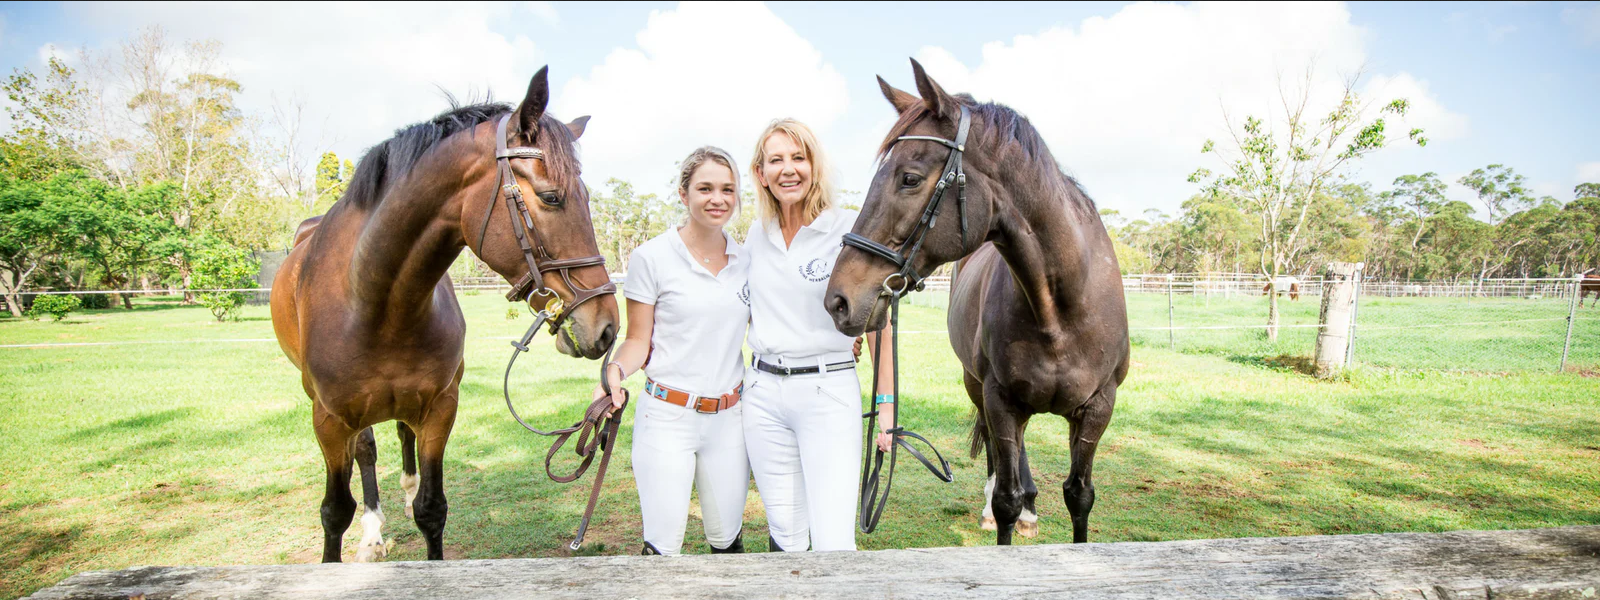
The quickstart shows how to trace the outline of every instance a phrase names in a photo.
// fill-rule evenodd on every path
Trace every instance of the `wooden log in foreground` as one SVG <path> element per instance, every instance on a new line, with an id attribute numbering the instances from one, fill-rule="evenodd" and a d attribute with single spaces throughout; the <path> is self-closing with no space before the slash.
<path id="1" fill-rule="evenodd" d="M 601 557 L 384 563 L 380 564 L 207 567 L 143 567 L 78 574 L 30 597 L 36 599 L 127 599 L 278 598 L 350 600 L 399 597 L 450 598 L 668 598 L 672 597 L 763 598 L 949 598 L 1070 597 L 1076 600 L 1111 598 L 1406 598 L 1410 599 L 1501 598 L 1594 598 L 1600 588 L 1600 526 L 1509 531 L 1256 538 L 1140 543 L 920 549 L 846 553 L 711 555 L 683 557 Z"/>

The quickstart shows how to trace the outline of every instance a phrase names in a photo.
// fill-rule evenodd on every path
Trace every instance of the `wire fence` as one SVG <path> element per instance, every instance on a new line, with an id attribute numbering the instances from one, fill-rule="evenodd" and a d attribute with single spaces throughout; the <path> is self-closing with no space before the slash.
<path id="1" fill-rule="evenodd" d="M 1570 278 L 1423 282 L 1360 282 L 1353 317 L 1351 357 L 1355 364 L 1410 370 L 1511 371 L 1600 370 L 1600 301 L 1592 298 L 1582 307 L 1577 303 L 1581 282 Z M 1320 304 L 1326 282 L 1321 278 L 1298 278 L 1294 289 L 1279 289 L 1279 320 L 1275 339 L 1267 334 L 1268 301 L 1261 276 L 1173 274 L 1124 277 L 1123 283 L 1133 344 L 1174 349 L 1184 352 L 1246 357 L 1311 356 L 1320 331 Z M 943 309 L 948 305 L 949 278 L 930 279 L 925 291 L 910 295 L 909 303 Z"/>
<path id="2" fill-rule="evenodd" d="M 1588 306 L 1579 305 L 1580 280 L 1551 278 L 1428 282 L 1360 282 L 1352 324 L 1350 355 L 1354 363 L 1386 368 L 1421 370 L 1504 371 L 1600 370 L 1600 298 L 1591 298 Z M 1320 276 L 1280 280 L 1277 335 L 1269 335 L 1266 321 L 1269 307 L 1264 278 L 1248 274 L 1127 275 L 1123 280 L 1132 343 L 1136 345 L 1169 348 L 1185 352 L 1249 357 L 1310 356 L 1322 326 L 1319 322 L 1320 302 L 1326 283 Z M 908 304 L 947 309 L 950 278 L 929 277 L 924 290 L 907 296 Z M 184 293 L 182 289 L 29 292 L 24 299 L 47 294 L 112 294 L 171 295 Z M 456 290 L 506 290 L 510 287 L 498 277 L 475 277 L 456 280 Z M 239 288 L 222 290 L 196 289 L 189 292 L 249 292 L 253 303 L 267 302 L 270 288 Z M 614 273 L 612 280 L 621 285 L 625 276 Z"/>

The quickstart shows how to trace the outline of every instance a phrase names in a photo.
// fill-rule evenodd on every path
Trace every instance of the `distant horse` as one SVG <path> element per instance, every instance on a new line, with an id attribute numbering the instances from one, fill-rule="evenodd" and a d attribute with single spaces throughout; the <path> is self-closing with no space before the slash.
<path id="1" fill-rule="evenodd" d="M 997 543 L 1010 544 L 1019 519 L 1033 512 L 1036 491 L 1023 442 L 1028 419 L 1037 414 L 1059 414 L 1070 423 L 1071 470 L 1062 486 L 1076 542 L 1087 541 L 1088 517 L 1095 499 L 1092 470 L 1096 448 L 1110 420 L 1117 391 L 1129 368 L 1128 320 L 1116 255 L 1093 201 L 1060 168 L 1033 125 L 1011 108 L 946 93 L 912 60 L 919 97 L 878 82 L 900 116 L 880 148 L 878 168 L 852 233 L 882 246 L 872 252 L 847 244 L 836 261 L 824 302 L 839 331 L 852 336 L 884 327 L 886 312 L 878 300 L 883 290 L 960 259 L 951 287 L 947 327 L 955 353 L 962 363 L 965 388 L 977 409 L 971 455 L 986 449 L 990 478 L 986 490 L 997 525 Z M 946 199 L 943 219 L 929 219 Z"/>
<path id="2" fill-rule="evenodd" d="M 347 192 L 324 216 L 307 220 L 296 233 L 295 244 L 275 278 L 271 294 L 272 320 L 281 348 L 302 374 L 303 388 L 312 401 L 312 421 L 326 464 L 326 487 L 321 509 L 324 562 L 340 562 L 342 533 L 351 525 L 356 504 L 351 494 L 352 458 L 360 463 L 364 495 L 363 536 L 356 558 L 363 562 L 385 556 L 372 425 L 395 419 L 401 444 L 406 509 L 424 536 L 429 560 L 443 559 L 442 539 L 448 508 L 443 489 L 444 450 L 455 419 L 462 375 L 465 325 L 447 270 L 466 246 L 500 275 L 515 281 L 515 299 L 544 302 L 553 295 L 566 304 L 565 326 L 555 343 L 561 353 L 595 359 L 612 345 L 619 320 L 607 273 L 599 257 L 573 142 L 582 134 L 587 116 L 565 124 L 544 113 L 548 98 L 547 70 L 539 70 L 520 105 L 484 104 L 453 108 L 431 120 L 404 128 L 363 156 Z M 537 200 L 524 204 L 520 190 L 529 189 Z M 587 289 L 573 280 L 596 284 Z"/>
<path id="3" fill-rule="evenodd" d="M 1582 307 L 1583 300 L 1592 294 L 1596 297 L 1595 302 L 1591 303 L 1591 306 L 1600 305 L 1600 274 L 1593 274 L 1585 273 L 1579 285 L 1580 293 L 1578 306 Z"/>
<path id="4" fill-rule="evenodd" d="M 1300 287 L 1301 282 L 1298 278 L 1290 276 L 1280 276 L 1275 281 L 1279 296 L 1287 293 L 1292 301 L 1297 301 L 1300 295 L 1301 288 Z M 1262 293 L 1263 297 L 1269 295 L 1274 286 L 1274 282 L 1270 280 L 1263 288 Z"/>

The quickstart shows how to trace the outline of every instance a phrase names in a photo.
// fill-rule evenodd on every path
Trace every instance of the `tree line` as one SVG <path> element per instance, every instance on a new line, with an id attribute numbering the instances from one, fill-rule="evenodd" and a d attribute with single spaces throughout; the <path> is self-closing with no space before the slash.
<path id="1" fill-rule="evenodd" d="M 174 43 L 154 27 L 101 54 L 82 51 L 71 62 L 51 57 L 39 72 L 18 68 L 0 85 L 9 99 L 10 130 L 0 137 L 0 290 L 13 315 L 21 316 L 22 294 L 36 290 L 141 289 L 163 286 L 192 290 L 252 287 L 259 252 L 287 250 L 296 223 L 325 211 L 342 196 L 355 168 L 351 160 L 324 150 L 308 150 L 300 125 L 301 101 L 276 102 L 266 114 L 249 114 L 237 105 L 243 86 L 223 71 L 217 42 Z M 1217 170 L 1198 168 L 1190 180 L 1201 188 L 1173 217 L 1153 210 L 1135 218 L 1102 209 L 1124 272 L 1253 272 L 1268 276 L 1312 273 L 1330 261 L 1365 262 L 1367 275 L 1391 280 L 1563 276 L 1600 266 L 1600 183 L 1579 184 L 1570 200 L 1533 196 L 1524 177 L 1505 165 L 1490 165 L 1449 183 L 1432 172 L 1399 177 L 1383 189 L 1349 179 L 1349 166 L 1391 143 L 1393 121 L 1410 108 L 1404 98 L 1373 105 L 1355 93 L 1355 77 L 1333 107 L 1310 107 L 1310 69 L 1301 87 L 1281 86 L 1283 112 L 1227 123 L 1231 139 L 1204 144 L 1201 155 L 1219 158 Z M 596 235 L 612 272 L 623 272 L 632 249 L 685 218 L 676 198 L 641 192 L 628 182 L 611 178 L 589 195 Z M 243 295 L 186 293 L 186 300 L 211 305 L 220 319 L 235 313 Z M 748 192 L 732 232 L 742 238 L 756 212 Z M 454 275 L 492 275 L 473 259 L 465 257 Z M 1448 199 L 1451 184 L 1475 193 L 1478 206 Z M 1404 132 L 1405 143 L 1427 144 L 1421 129 Z M 844 192 L 840 201 L 849 205 L 859 192 Z"/>

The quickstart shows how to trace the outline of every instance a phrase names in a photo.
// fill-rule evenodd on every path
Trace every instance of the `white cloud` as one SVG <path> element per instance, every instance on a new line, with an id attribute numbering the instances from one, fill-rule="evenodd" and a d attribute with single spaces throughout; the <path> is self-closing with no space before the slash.
<path id="1" fill-rule="evenodd" d="M 46 63 L 52 58 L 66 62 L 73 62 L 73 55 L 62 50 L 53 44 L 45 44 L 38 48 L 36 52 L 37 58 L 40 63 Z"/>
<path id="2" fill-rule="evenodd" d="M 1317 66 L 1312 107 L 1330 108 L 1344 78 L 1361 70 L 1366 60 L 1363 29 L 1351 23 L 1349 11 L 1341 4 L 1191 4 L 1138 3 L 1107 18 L 1088 18 L 1076 28 L 1057 28 L 983 46 L 981 63 L 970 68 L 940 48 L 924 48 L 917 57 L 949 92 L 969 91 L 981 100 L 993 99 L 1021 111 L 1041 132 L 1061 165 L 1075 175 L 1102 207 L 1125 209 L 1154 206 L 1169 210 L 1196 189 L 1184 180 L 1196 167 L 1216 168 L 1216 158 L 1198 153 L 1204 140 L 1226 137 L 1222 111 L 1238 122 L 1246 115 L 1278 114 L 1279 79 L 1296 87 L 1309 63 Z M 1372 100 L 1383 101 L 1397 92 L 1411 99 L 1414 116 L 1390 131 L 1422 125 L 1434 139 L 1464 136 L 1467 119 L 1444 108 L 1423 82 L 1403 73 L 1372 77 L 1363 89 Z M 909 73 L 890 80 L 901 88 L 911 88 Z"/>
<path id="3" fill-rule="evenodd" d="M 129 36 L 147 25 L 161 25 L 175 45 L 191 40 L 214 39 L 221 42 L 225 67 L 245 87 L 240 103 L 257 114 L 266 115 L 273 98 L 299 97 L 306 100 L 308 137 L 329 141 L 340 154 L 353 158 L 369 146 L 390 136 L 395 128 L 427 118 L 447 107 L 440 89 L 460 94 L 493 92 L 501 100 L 519 100 L 532 74 L 543 64 L 544 54 L 527 36 L 498 34 L 491 24 L 515 30 L 518 22 L 539 17 L 539 10 L 523 6 L 480 3 L 289 4 L 285 3 L 173 4 L 152 2 L 67 5 L 74 17 Z"/>
<path id="4" fill-rule="evenodd" d="M 523 3 L 524 8 L 542 20 L 550 24 L 559 24 L 560 20 L 558 12 L 551 2 L 543 1 L 531 1 Z"/>
<path id="5" fill-rule="evenodd" d="M 1580 183 L 1586 183 L 1593 182 L 1600 183 L 1600 160 L 1593 162 L 1587 162 L 1577 165 L 1575 179 Z"/>
<path id="6" fill-rule="evenodd" d="M 684 3 L 674 10 L 652 12 L 646 27 L 636 37 L 637 48 L 617 48 L 587 74 L 570 79 L 551 109 L 564 118 L 594 114 L 582 141 L 585 178 L 589 186 L 600 187 L 609 176 L 631 181 L 643 192 L 667 194 L 675 163 L 699 145 L 714 144 L 730 152 L 744 170 L 755 143 L 754 136 L 773 118 L 793 117 L 808 123 L 831 150 L 829 137 L 848 102 L 845 81 L 813 46 L 763 5 L 752 3 Z"/>
<path id="7" fill-rule="evenodd" d="M 1600 41 L 1600 4 L 1590 4 L 1572 6 L 1562 9 L 1561 18 L 1564 23 L 1576 29 L 1585 44 L 1592 44 Z"/>

